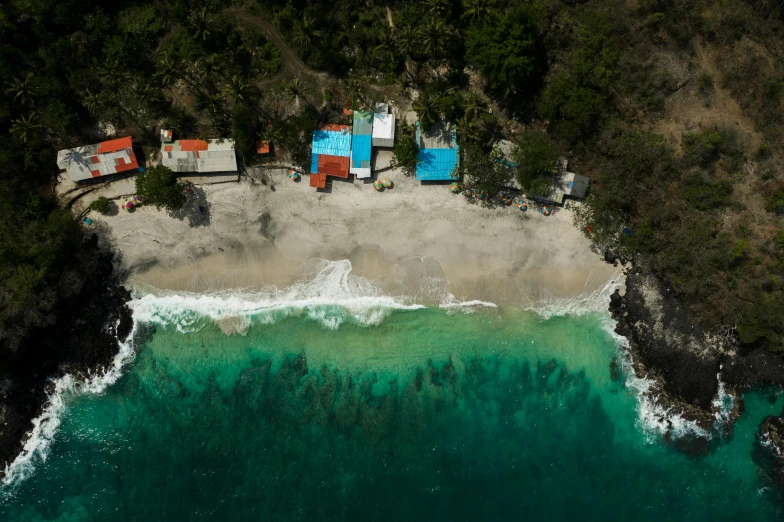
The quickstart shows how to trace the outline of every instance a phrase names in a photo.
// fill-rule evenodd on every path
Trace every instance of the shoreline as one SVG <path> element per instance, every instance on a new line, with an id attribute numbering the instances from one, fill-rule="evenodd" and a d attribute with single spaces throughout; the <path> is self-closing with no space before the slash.
<path id="1" fill-rule="evenodd" d="M 291 182 L 280 168 L 261 173 L 266 184 L 258 183 L 258 172 L 240 182 L 196 187 L 193 198 L 199 201 L 175 216 L 144 206 L 131 213 L 120 211 L 110 217 L 90 213 L 93 225 L 118 253 L 116 267 L 125 285 L 148 286 L 164 290 L 211 293 L 235 289 L 259 289 L 272 285 L 284 289 L 299 280 L 301 267 L 313 259 L 350 260 L 353 275 L 369 279 L 390 295 L 403 295 L 429 303 L 438 302 L 448 293 L 460 301 L 477 300 L 528 307 L 546 306 L 549 301 L 576 298 L 603 288 L 610 281 L 623 283 L 621 271 L 592 251 L 590 240 L 574 226 L 570 209 L 560 208 L 547 217 L 532 209 L 523 213 L 515 207 L 485 207 L 450 193 L 445 185 L 422 185 L 396 168 L 384 173 L 396 186 L 380 194 L 362 180 L 334 182 L 331 193 L 319 193 L 302 183 Z M 99 189 L 78 202 L 83 207 L 102 194 Z"/>

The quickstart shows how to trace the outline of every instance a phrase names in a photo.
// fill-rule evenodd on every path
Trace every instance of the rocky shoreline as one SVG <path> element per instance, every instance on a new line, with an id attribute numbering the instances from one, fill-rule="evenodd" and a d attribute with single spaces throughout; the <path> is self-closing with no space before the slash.
<path id="1" fill-rule="evenodd" d="M 0 380 L 0 480 L 4 477 L 8 466 L 23 450 L 23 446 L 30 434 L 32 420 L 41 414 L 47 402 L 47 388 L 53 380 L 68 373 L 80 378 L 99 372 L 110 365 L 118 351 L 118 339 L 126 339 L 132 328 L 131 313 L 126 304 L 130 297 L 129 292 L 120 285 L 112 267 L 113 253 L 99 249 L 97 236 L 93 234 L 86 242 L 81 252 L 90 265 L 90 277 L 85 280 L 80 292 L 58 310 L 57 322 L 52 326 L 35 332 L 14 356 L 4 360 Z"/>
<path id="2" fill-rule="evenodd" d="M 627 339 L 635 373 L 653 381 L 649 398 L 665 410 L 695 424 L 708 435 L 720 430 L 719 435 L 730 435 L 735 420 L 744 411 L 740 391 L 762 385 L 784 386 L 784 358 L 765 349 L 739 346 L 732 338 L 719 336 L 700 328 L 674 293 L 641 263 L 627 270 L 625 293 L 615 292 L 611 297 L 610 310 L 617 323 L 616 332 Z M 760 462 L 777 463 L 764 472 L 779 477 L 778 484 L 784 487 L 784 411 L 781 417 L 768 417 L 760 426 L 757 453 L 768 453 L 768 459 L 754 458 Z M 708 451 L 711 446 L 708 439 L 692 433 L 677 439 L 676 444 L 690 454 Z M 734 398 L 731 412 L 721 412 L 720 390 Z M 666 440 L 672 439 L 672 424 L 665 435 Z M 722 423 L 715 422 L 722 413 Z"/>

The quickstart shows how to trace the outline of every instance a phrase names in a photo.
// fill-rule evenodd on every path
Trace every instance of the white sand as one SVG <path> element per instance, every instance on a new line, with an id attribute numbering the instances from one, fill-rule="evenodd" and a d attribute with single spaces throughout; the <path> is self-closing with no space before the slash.
<path id="1" fill-rule="evenodd" d="M 480 300 L 529 306 L 588 295 L 623 276 L 590 250 L 588 239 L 573 226 L 571 211 L 562 208 L 547 217 L 532 209 L 523 213 L 515 207 L 485 208 L 450 193 L 446 185 L 423 185 L 395 170 L 381 174 L 395 181 L 395 187 L 380 194 L 362 180 L 351 182 L 334 180 L 332 193 L 320 193 L 308 186 L 308 177 L 295 184 L 279 169 L 271 174 L 274 185 L 248 181 L 199 187 L 207 201 L 208 213 L 200 213 L 195 204 L 185 219 L 175 219 L 163 211 L 145 207 L 108 217 L 91 213 L 95 228 L 114 243 L 121 256 L 119 262 L 128 283 L 138 287 L 148 285 L 163 289 L 209 292 L 268 285 L 285 286 L 292 283 L 301 264 L 312 258 L 351 260 L 354 274 L 370 278 L 389 293 L 426 301 L 441 301 L 449 292 L 460 300 Z M 109 187 L 90 193 L 78 205 L 86 205 Z"/>

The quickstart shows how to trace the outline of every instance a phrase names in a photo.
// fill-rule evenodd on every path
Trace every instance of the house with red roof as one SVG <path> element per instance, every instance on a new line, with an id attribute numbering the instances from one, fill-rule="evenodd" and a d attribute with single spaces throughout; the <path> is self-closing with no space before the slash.
<path id="1" fill-rule="evenodd" d="M 233 140 L 224 139 L 216 140 L 184 139 L 168 143 L 163 143 L 161 147 L 162 164 L 175 172 L 182 173 L 198 173 L 236 172 L 238 168 Z"/>
<path id="2" fill-rule="evenodd" d="M 120 138 L 106 141 L 99 143 L 58 151 L 57 162 L 58 166 L 61 170 L 65 170 L 73 181 L 78 182 L 95 179 L 122 173 L 138 171 L 139 165 L 132 148 L 132 136 Z"/>

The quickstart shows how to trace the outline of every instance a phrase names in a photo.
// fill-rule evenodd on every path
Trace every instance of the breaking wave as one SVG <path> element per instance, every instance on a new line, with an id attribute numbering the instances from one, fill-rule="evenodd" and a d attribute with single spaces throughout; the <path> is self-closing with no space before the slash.
<path id="1" fill-rule="evenodd" d="M 55 437 L 61 424 L 62 416 L 66 406 L 66 401 L 69 396 L 84 394 L 98 394 L 114 383 L 121 377 L 123 369 L 135 356 L 133 341 L 136 331 L 135 323 L 126 340 L 118 342 L 119 349 L 110 366 L 81 380 L 68 373 L 54 380 L 49 384 L 46 402 L 40 415 L 32 420 L 33 427 L 24 444 L 22 452 L 5 468 L 0 490 L 0 495 L 12 491 L 14 487 L 32 475 L 35 471 L 37 464 L 46 460 Z"/>
<path id="2" fill-rule="evenodd" d="M 387 295 L 369 280 L 352 274 L 350 261 L 311 260 L 302 267 L 298 282 L 284 289 L 271 286 L 259 291 L 249 292 L 235 291 L 223 294 L 166 293 L 159 295 L 149 294 L 137 297 L 130 304 L 136 321 L 166 325 L 174 325 L 179 331 L 188 332 L 199 329 L 204 323 L 204 319 L 212 320 L 226 330 L 242 333 L 253 323 L 270 324 L 287 317 L 303 316 L 319 322 L 327 328 L 335 329 L 347 321 L 367 326 L 380 324 L 393 311 L 422 309 L 423 305 L 407 303 L 405 299 Z"/>

